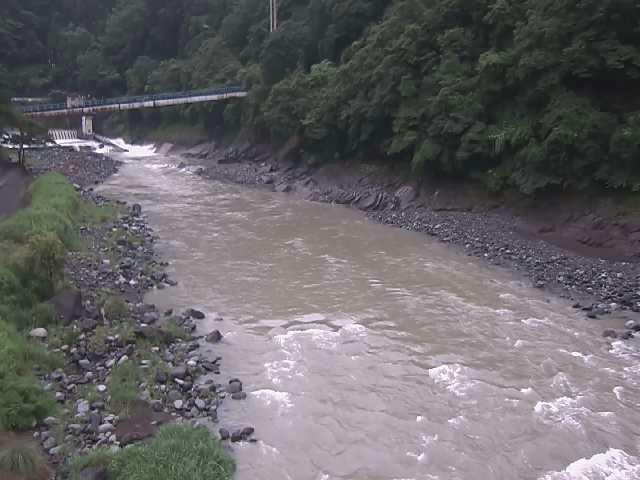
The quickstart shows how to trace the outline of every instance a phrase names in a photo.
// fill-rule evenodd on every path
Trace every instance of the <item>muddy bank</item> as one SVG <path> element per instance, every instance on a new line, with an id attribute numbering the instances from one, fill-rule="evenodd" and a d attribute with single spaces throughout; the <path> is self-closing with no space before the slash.
<path id="1" fill-rule="evenodd" d="M 173 154 L 179 154 L 184 167 L 192 167 L 199 174 L 208 178 L 261 187 L 297 195 L 310 200 L 341 204 L 359 209 L 378 222 L 425 233 L 463 249 L 469 254 L 522 273 L 538 288 L 547 288 L 576 302 L 576 308 L 582 308 L 591 319 L 617 310 L 640 312 L 640 266 L 637 261 L 640 250 L 637 239 L 640 226 L 634 217 L 588 219 L 594 213 L 574 214 L 574 221 L 585 225 L 570 241 L 566 241 L 572 223 L 564 223 L 564 229 L 552 224 L 558 219 L 550 216 L 526 217 L 501 207 L 497 200 L 473 190 L 465 191 L 454 185 L 443 188 L 406 182 L 401 174 L 377 165 L 353 164 L 311 167 L 295 160 L 296 156 L 286 151 L 274 154 L 267 147 L 247 145 L 222 149 L 209 144 L 186 150 L 174 150 Z M 593 239 L 593 231 L 601 232 L 601 238 L 609 237 L 611 249 Z"/>
<path id="2" fill-rule="evenodd" d="M 0 219 L 10 215 L 23 206 L 23 199 L 25 192 L 30 180 L 28 173 L 23 169 L 0 158 Z"/>
<path id="3" fill-rule="evenodd" d="M 205 338 L 193 337 L 197 323 L 205 318 L 204 313 L 191 309 L 182 312 L 158 311 L 155 306 L 144 302 L 144 295 L 151 289 L 163 289 L 178 284 L 164 272 L 166 263 L 156 255 L 154 248 L 156 238 L 139 206 L 110 201 L 92 191 L 92 187 L 116 172 L 119 162 L 103 155 L 55 149 L 31 156 L 29 166 L 34 174 L 55 171 L 67 174 L 84 200 L 114 210 L 113 219 L 103 223 L 88 223 L 79 227 L 83 248 L 68 254 L 65 267 L 65 278 L 69 285 L 49 301 L 55 308 L 59 323 L 46 329 L 35 329 L 30 336 L 40 339 L 63 359 L 63 366 L 42 378 L 45 389 L 50 391 L 60 405 L 60 413 L 39 425 L 32 436 L 37 439 L 61 478 L 67 478 L 70 457 L 89 452 L 99 446 L 117 449 L 154 435 L 160 425 L 169 422 L 190 422 L 207 425 L 211 428 L 218 423 L 218 407 L 226 395 L 241 396 L 242 384 L 239 380 L 220 381 L 221 356 L 212 361 L 199 352 L 202 343 L 218 343 L 222 336 L 215 330 Z M 223 440 L 249 441 L 254 429 L 246 428 L 230 433 L 224 428 L 219 433 Z"/>

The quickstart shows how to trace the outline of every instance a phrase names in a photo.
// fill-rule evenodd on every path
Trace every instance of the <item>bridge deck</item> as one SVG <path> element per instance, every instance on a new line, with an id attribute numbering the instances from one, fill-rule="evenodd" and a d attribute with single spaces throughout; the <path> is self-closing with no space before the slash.
<path id="1" fill-rule="evenodd" d="M 216 101 L 232 98 L 244 97 L 248 94 L 244 88 L 237 86 L 227 86 L 219 88 L 205 90 L 137 96 L 122 97 L 107 99 L 85 100 L 76 105 L 70 106 L 64 103 L 56 104 L 46 104 L 27 106 L 23 108 L 24 114 L 31 117 L 40 117 L 90 114 L 94 113 L 149 108 Z"/>

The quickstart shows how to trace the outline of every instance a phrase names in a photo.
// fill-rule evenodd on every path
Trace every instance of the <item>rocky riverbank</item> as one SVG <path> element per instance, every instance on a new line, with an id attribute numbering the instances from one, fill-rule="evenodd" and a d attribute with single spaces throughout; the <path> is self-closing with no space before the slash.
<path id="1" fill-rule="evenodd" d="M 67 478 L 71 459 L 76 455 L 89 453 L 99 446 L 115 450 L 154 435 L 160 425 L 169 422 L 206 424 L 211 428 L 218 422 L 217 408 L 227 395 L 236 400 L 245 398 L 241 380 L 219 381 L 221 356 L 212 360 L 199 352 L 202 342 L 218 343 L 223 337 L 216 329 L 204 338 L 193 337 L 197 322 L 205 318 L 205 313 L 192 309 L 179 313 L 171 311 L 158 312 L 155 306 L 144 303 L 144 293 L 153 288 L 164 289 L 177 284 L 163 271 L 166 264 L 154 252 L 155 235 L 148 224 L 140 206 L 109 201 L 94 192 L 92 187 L 117 172 L 118 162 L 111 158 L 93 153 L 55 149 L 39 151 L 28 159 L 30 170 L 36 175 L 50 171 L 59 171 L 68 177 L 85 200 L 113 213 L 105 222 L 88 222 L 80 227 L 79 233 L 83 247 L 68 254 L 65 269 L 65 279 L 68 285 L 51 300 L 60 323 L 54 327 L 33 329 L 31 336 L 42 341 L 49 350 L 59 355 L 62 366 L 42 378 L 45 389 L 51 392 L 60 406 L 59 413 L 46 419 L 34 433 L 61 478 Z M 221 440 L 252 441 L 253 428 L 247 426 L 230 431 L 224 427 L 219 430 Z M 85 478 L 103 478 L 104 468 L 85 472 Z"/>
<path id="2" fill-rule="evenodd" d="M 247 185 L 252 185 L 297 195 L 309 200 L 339 204 L 360 209 L 377 222 L 424 233 L 463 249 L 467 254 L 516 271 L 528 278 L 535 287 L 544 288 L 574 301 L 574 307 L 584 310 L 586 318 L 595 320 L 614 311 L 622 313 L 618 331 L 604 331 L 608 337 L 631 338 L 640 328 L 633 314 L 640 312 L 640 264 L 636 261 L 640 252 L 632 234 L 640 230 L 640 225 L 629 219 L 616 223 L 615 244 L 627 255 L 625 260 L 599 258 L 598 253 L 605 257 L 620 257 L 611 249 L 587 248 L 587 244 L 569 250 L 530 233 L 523 221 L 514 212 L 486 205 L 473 209 L 473 199 L 467 195 L 466 201 L 448 202 L 442 199 L 448 192 L 434 191 L 403 179 L 402 175 L 375 165 L 351 164 L 312 167 L 296 160 L 296 155 L 286 151 L 275 154 L 266 147 L 247 144 L 241 147 L 217 148 L 213 145 L 204 145 L 180 152 L 181 167 L 190 168 L 203 177 Z M 615 220 L 601 219 L 601 228 L 614 224 Z"/>

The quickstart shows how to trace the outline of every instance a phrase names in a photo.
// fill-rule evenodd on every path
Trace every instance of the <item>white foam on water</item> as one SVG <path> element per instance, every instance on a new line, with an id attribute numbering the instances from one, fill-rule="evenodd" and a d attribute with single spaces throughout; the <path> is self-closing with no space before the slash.
<path id="1" fill-rule="evenodd" d="M 573 398 L 564 396 L 550 401 L 538 401 L 534 407 L 534 412 L 540 416 L 543 422 L 551 424 L 555 424 L 560 423 L 574 428 L 581 429 L 582 425 L 581 419 L 593 413 L 587 408 L 579 405 L 581 397 Z"/>
<path id="2" fill-rule="evenodd" d="M 356 323 L 352 323 L 346 325 L 340 329 L 339 333 L 342 335 L 357 336 L 367 336 L 367 328 L 364 326 Z"/>
<path id="3" fill-rule="evenodd" d="M 524 342 L 520 339 L 519 339 L 514 343 L 514 347 L 517 348 L 521 348 L 524 344 Z"/>
<path id="4" fill-rule="evenodd" d="M 279 456 L 281 455 L 280 451 L 275 447 L 268 444 L 261 440 L 257 443 L 259 444 L 262 455 L 270 455 L 274 457 Z"/>
<path id="5" fill-rule="evenodd" d="M 301 352 L 301 341 L 307 339 L 311 340 L 315 347 L 325 350 L 333 350 L 337 349 L 338 344 L 337 340 L 339 336 L 339 332 L 313 328 L 302 330 L 292 330 L 284 334 L 274 336 L 274 341 L 284 350 L 289 354 Z"/>
<path id="6" fill-rule="evenodd" d="M 636 480 L 640 478 L 640 460 L 636 457 L 631 456 L 622 450 L 610 448 L 605 452 L 594 455 L 589 458 L 582 458 L 572 463 L 562 471 L 556 472 L 552 472 L 544 476 L 539 480 Z"/>
<path id="7" fill-rule="evenodd" d="M 428 370 L 429 377 L 438 385 L 444 387 L 449 391 L 459 396 L 466 394 L 467 390 L 474 385 L 473 381 L 469 380 L 466 374 L 467 368 L 455 363 L 453 364 L 442 365 Z"/>
<path id="8" fill-rule="evenodd" d="M 617 356 L 634 359 L 636 360 L 640 359 L 640 352 L 636 343 L 619 340 L 611 342 L 609 352 Z"/>
<path id="9" fill-rule="evenodd" d="M 447 420 L 447 423 L 455 427 L 459 426 L 463 424 L 465 420 L 465 416 L 460 415 L 459 416 L 453 417 Z"/>
<path id="10" fill-rule="evenodd" d="M 250 393 L 251 395 L 256 397 L 268 406 L 275 404 L 282 409 L 287 409 L 292 407 L 293 403 L 291 400 L 291 396 L 289 392 L 279 391 L 268 389 L 260 389 L 262 390 L 257 390 Z"/>
<path id="11" fill-rule="evenodd" d="M 410 452 L 406 452 L 406 455 L 409 457 L 415 458 L 418 462 L 422 462 L 424 461 L 426 457 L 426 453 L 424 452 L 418 453 Z"/>
<path id="12" fill-rule="evenodd" d="M 122 155 L 128 158 L 142 158 L 152 156 L 156 154 L 156 146 L 151 144 L 147 145 L 132 145 L 127 143 L 121 138 L 116 139 L 110 139 L 112 143 L 124 150 L 127 150 Z"/>
<path id="13" fill-rule="evenodd" d="M 616 397 L 618 401 L 620 401 L 622 400 L 621 396 L 624 389 L 622 386 L 616 386 L 612 390 Z"/>
<path id="14" fill-rule="evenodd" d="M 552 387 L 561 394 L 565 396 L 574 395 L 577 393 L 577 389 L 572 385 L 565 373 L 559 371 L 553 378 L 552 383 Z"/>
<path id="15" fill-rule="evenodd" d="M 542 319 L 530 317 L 532 318 L 522 319 L 521 322 L 528 326 L 536 327 L 542 324 L 542 325 L 550 323 L 549 322 L 549 320 L 545 318 L 546 319 Z"/>
<path id="16" fill-rule="evenodd" d="M 425 421 L 425 417 L 420 415 L 419 414 L 416 418 L 416 422 L 421 423 Z"/>
<path id="17" fill-rule="evenodd" d="M 282 383 L 283 379 L 288 378 L 292 378 L 297 376 L 301 377 L 305 375 L 295 360 L 276 360 L 278 361 L 268 362 L 264 364 L 267 377 L 271 382 L 277 385 Z"/>
<path id="18" fill-rule="evenodd" d="M 325 320 L 326 318 L 323 314 L 317 313 L 309 313 L 311 314 L 306 314 L 295 317 L 295 321 L 305 323 L 312 323 L 321 322 Z"/>

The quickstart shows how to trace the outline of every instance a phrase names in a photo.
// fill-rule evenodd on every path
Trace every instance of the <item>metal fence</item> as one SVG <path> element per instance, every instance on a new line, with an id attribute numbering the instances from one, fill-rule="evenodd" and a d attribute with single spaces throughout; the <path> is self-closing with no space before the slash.
<path id="1" fill-rule="evenodd" d="M 178 99 L 183 98 L 212 95 L 219 95 L 244 92 L 246 90 L 241 86 L 225 86 L 210 89 L 147 95 L 131 96 L 103 99 L 93 99 L 83 100 L 69 108 L 66 103 L 45 104 L 23 107 L 22 111 L 25 113 L 33 113 L 62 110 L 114 105 L 131 103 Z"/>

